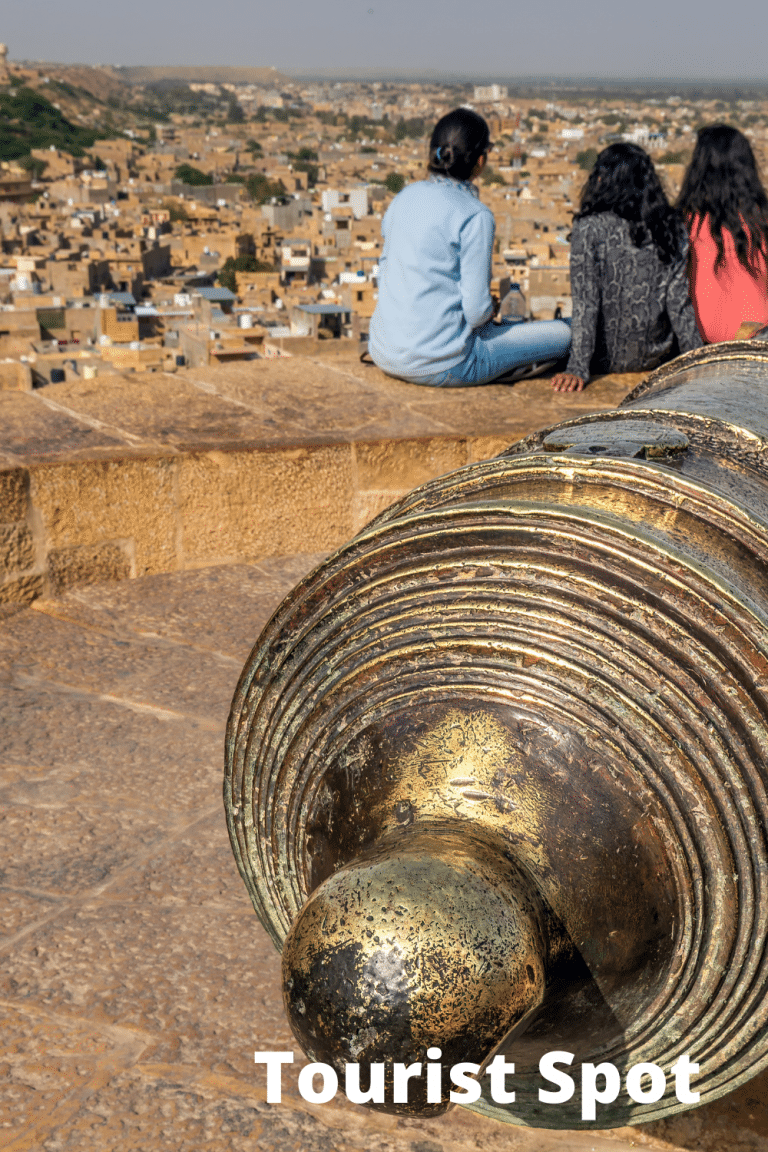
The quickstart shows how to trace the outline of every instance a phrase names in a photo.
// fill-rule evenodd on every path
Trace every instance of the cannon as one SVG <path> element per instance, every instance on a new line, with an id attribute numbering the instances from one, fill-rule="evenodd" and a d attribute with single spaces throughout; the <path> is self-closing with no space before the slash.
<path id="1" fill-rule="evenodd" d="M 548 1128 L 606 1127 L 655 1120 L 730 1092 L 768 1065 L 768 345 L 754 340 L 700 348 L 654 371 L 618 408 L 562 423 L 515 444 L 502 455 L 431 481 L 391 507 L 301 582 L 280 606 L 253 649 L 236 690 L 227 731 L 225 804 L 232 849 L 258 916 L 283 955 L 284 995 L 291 1026 L 308 1057 L 342 1071 L 350 1064 L 386 1067 L 385 1109 L 414 1114 L 440 1111 L 450 1105 L 448 1066 L 474 1063 L 482 1094 L 467 1105 L 498 1120 Z M 647 1091 L 604 1093 L 596 1117 L 586 1116 L 576 1093 L 555 1108 L 541 1100 L 543 1058 L 569 1053 L 574 1066 L 671 1070 L 682 1058 L 699 1067 L 688 1094 L 674 1091 L 671 1077 Z M 432 1061 L 442 1056 L 439 1091 L 414 1078 L 410 1095 L 393 1092 L 393 1066 Z M 484 1071 L 499 1055 L 514 1066 L 514 1099 L 490 1091 Z"/>

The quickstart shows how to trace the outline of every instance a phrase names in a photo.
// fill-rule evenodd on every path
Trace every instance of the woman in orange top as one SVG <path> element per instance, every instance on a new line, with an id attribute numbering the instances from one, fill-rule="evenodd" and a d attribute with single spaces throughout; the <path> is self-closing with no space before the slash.
<path id="1" fill-rule="evenodd" d="M 678 204 L 690 233 L 690 290 L 699 329 L 704 339 L 710 343 L 734 339 L 737 335 L 749 335 L 768 322 L 768 199 L 759 177 L 752 149 L 746 137 L 735 128 L 717 124 L 699 130 L 696 148 L 684 178 Z"/>

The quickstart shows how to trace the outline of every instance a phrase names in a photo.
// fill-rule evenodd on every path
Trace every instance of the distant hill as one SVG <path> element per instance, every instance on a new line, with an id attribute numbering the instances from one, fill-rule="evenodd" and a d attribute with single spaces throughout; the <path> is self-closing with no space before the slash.
<path id="1" fill-rule="evenodd" d="M 224 66 L 206 66 L 191 65 L 187 66 L 145 66 L 110 68 L 108 71 L 117 78 L 130 85 L 151 85 L 166 81 L 176 81 L 181 84 L 190 83 L 218 83 L 251 84 L 262 86 L 277 86 L 291 82 L 289 77 L 270 67 Z"/>
<path id="2" fill-rule="evenodd" d="M 32 149 L 59 148 L 81 158 L 102 133 L 94 129 L 85 128 L 70 122 L 54 104 L 37 92 L 29 88 L 14 89 L 14 94 L 0 92 L 0 160 L 15 160 L 29 155 Z"/>
<path id="3" fill-rule="evenodd" d="M 71 65 L 42 62 L 36 62 L 32 64 L 21 64 L 14 70 L 20 72 L 23 79 L 28 82 L 33 79 L 33 86 L 40 88 L 40 80 L 45 76 L 85 92 L 100 102 L 105 102 L 110 99 L 126 99 L 126 85 L 110 68 L 77 64 Z"/>

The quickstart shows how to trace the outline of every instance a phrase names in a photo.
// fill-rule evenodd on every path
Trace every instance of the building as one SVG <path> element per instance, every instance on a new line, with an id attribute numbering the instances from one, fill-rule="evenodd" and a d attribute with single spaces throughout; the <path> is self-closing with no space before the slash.
<path id="1" fill-rule="evenodd" d="M 474 100 L 479 103 L 486 102 L 496 102 L 506 100 L 508 95 L 508 90 L 507 86 L 494 83 L 486 86 L 474 86 Z"/>

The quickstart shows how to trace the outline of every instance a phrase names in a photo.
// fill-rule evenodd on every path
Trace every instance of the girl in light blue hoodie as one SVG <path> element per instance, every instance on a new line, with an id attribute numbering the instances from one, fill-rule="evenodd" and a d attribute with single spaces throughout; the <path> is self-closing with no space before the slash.
<path id="1" fill-rule="evenodd" d="M 392 201 L 382 223 L 383 251 L 379 262 L 378 301 L 370 326 L 369 351 L 373 360 L 385 373 L 415 383 L 446 388 L 489 383 L 505 376 L 510 380 L 542 371 L 569 351 L 571 326 L 560 320 L 495 325 L 490 287 L 495 221 L 489 209 L 481 203 L 472 180 L 483 172 L 490 147 L 489 130 L 484 118 L 462 107 L 441 118 L 431 136 L 427 179 L 407 185 Z"/>

